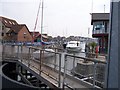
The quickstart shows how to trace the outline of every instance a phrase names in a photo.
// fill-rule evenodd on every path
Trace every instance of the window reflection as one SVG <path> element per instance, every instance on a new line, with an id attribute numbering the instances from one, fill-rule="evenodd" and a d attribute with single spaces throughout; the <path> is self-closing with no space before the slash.
<path id="1" fill-rule="evenodd" d="M 94 22 L 93 25 L 93 31 L 94 35 L 96 33 L 108 33 L 105 31 L 108 31 L 104 29 L 108 27 L 105 26 L 105 22 L 100 21 L 98 22 Z"/>

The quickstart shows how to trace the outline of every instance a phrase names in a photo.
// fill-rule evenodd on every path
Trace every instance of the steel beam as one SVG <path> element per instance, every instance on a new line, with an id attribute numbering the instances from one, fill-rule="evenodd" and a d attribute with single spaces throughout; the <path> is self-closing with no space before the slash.
<path id="1" fill-rule="evenodd" d="M 18 73 L 24 82 L 29 85 L 34 86 L 22 75 L 19 71 Z"/>
<path id="2" fill-rule="evenodd" d="M 17 63 L 22 67 L 27 70 L 38 79 L 46 84 L 51 88 L 55 89 L 55 90 L 59 87 L 57 87 L 50 82 L 44 78 L 42 77 L 38 74 L 32 70 L 31 69 L 20 62 L 18 61 Z"/>

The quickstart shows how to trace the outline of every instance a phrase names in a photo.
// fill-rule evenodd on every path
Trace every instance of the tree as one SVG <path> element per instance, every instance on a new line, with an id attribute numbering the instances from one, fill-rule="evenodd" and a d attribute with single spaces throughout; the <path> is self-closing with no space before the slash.
<path id="1" fill-rule="evenodd" d="M 91 48 L 91 52 L 94 53 L 95 52 L 95 48 L 97 45 L 98 44 L 94 42 L 90 42 L 92 43 L 89 43 L 89 45 Z"/>

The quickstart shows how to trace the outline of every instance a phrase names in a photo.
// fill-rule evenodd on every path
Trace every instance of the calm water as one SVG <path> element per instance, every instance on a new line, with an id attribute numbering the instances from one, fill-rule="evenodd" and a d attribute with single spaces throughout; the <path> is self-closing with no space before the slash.
<path id="1" fill-rule="evenodd" d="M 45 63 L 46 64 L 54 68 L 56 67 L 54 66 L 56 65 L 52 65 L 56 63 L 57 67 L 59 65 L 59 55 L 55 55 L 52 57 L 44 58 L 44 60 L 43 60 Z M 67 58 L 67 65 L 66 63 L 67 70 L 72 70 L 73 68 L 73 62 L 75 66 L 77 65 L 77 63 L 81 60 L 77 58 L 75 59 L 75 63 L 72 61 L 74 61 L 74 58 L 69 56 Z M 85 53 L 67 53 L 72 55 L 73 55 L 73 54 L 77 56 L 84 57 L 85 57 Z M 61 62 L 61 66 L 64 67 L 64 61 L 65 61 L 62 56 Z M 61 53 L 64 54 L 66 52 Z M 55 68 L 57 69 L 58 69 L 58 67 Z M 65 55 L 63 55 L 63 56 L 64 56 Z M 63 70 L 62 69 L 62 71 L 63 71 Z"/>
<path id="2" fill-rule="evenodd" d="M 44 58 L 43 62 L 48 65 L 54 68 L 56 66 L 52 64 L 57 64 L 55 65 L 59 66 L 59 55 L 57 54 L 51 57 Z M 67 65 L 66 66 L 68 70 L 72 70 L 73 68 L 73 62 L 74 58 L 73 57 L 69 57 L 68 55 L 67 60 Z M 66 53 L 73 55 L 74 54 L 76 56 L 85 57 L 85 53 L 79 53 L 69 52 L 71 53 L 68 52 Z M 63 54 L 67 52 L 61 52 L 62 53 L 61 66 L 62 67 L 64 67 L 64 61 L 63 57 L 64 55 Z M 76 58 L 75 61 L 74 66 L 78 65 L 77 64 L 80 60 L 81 59 Z M 24 46 L 23 53 L 28 53 L 29 51 L 29 49 L 26 49 Z M 18 50 L 16 46 L 15 51 L 16 53 Z M 84 44 L 83 47 L 82 51 L 84 51 Z M 21 49 L 20 47 L 19 50 L 19 54 L 21 50 Z M 55 68 L 58 69 L 58 67 Z"/>

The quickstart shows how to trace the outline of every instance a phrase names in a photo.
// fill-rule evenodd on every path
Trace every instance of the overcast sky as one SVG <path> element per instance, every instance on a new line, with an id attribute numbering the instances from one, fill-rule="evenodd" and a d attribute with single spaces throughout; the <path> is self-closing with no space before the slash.
<path id="1" fill-rule="evenodd" d="M 91 12 L 96 13 L 104 13 L 104 4 L 105 6 L 105 11 L 107 14 L 110 10 L 110 0 L 44 0 L 44 12 L 43 29 L 43 33 L 47 33 L 48 35 L 55 36 L 72 36 L 70 35 L 79 36 L 88 37 L 88 28 L 91 28 L 91 18 L 90 14 Z M 33 31 L 35 24 L 35 22 L 37 15 L 38 8 L 40 0 L 0 0 L 0 16 L 2 16 L 10 18 L 15 20 L 19 23 L 22 24 L 26 24 L 30 31 Z M 41 10 L 40 10 L 38 22 L 36 30 L 40 32 L 41 23 L 40 18 L 41 20 Z M 91 29 L 90 32 L 92 32 Z M 89 35 L 90 37 L 91 35 L 91 34 Z"/>

